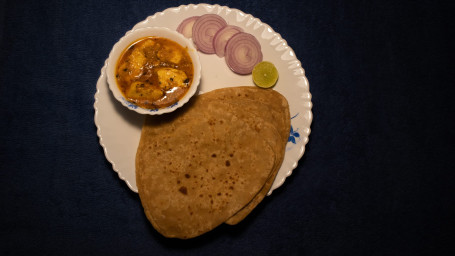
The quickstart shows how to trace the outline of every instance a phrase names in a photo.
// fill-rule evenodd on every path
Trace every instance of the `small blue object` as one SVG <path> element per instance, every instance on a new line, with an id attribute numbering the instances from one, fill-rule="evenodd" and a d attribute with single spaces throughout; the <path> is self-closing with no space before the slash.
<path id="1" fill-rule="evenodd" d="M 296 131 L 298 130 L 294 131 L 292 126 L 292 124 L 290 130 L 290 135 L 288 139 L 288 142 L 292 142 L 292 143 L 296 144 L 296 142 L 295 138 L 299 138 L 300 136 L 300 134 Z"/>
<path id="2" fill-rule="evenodd" d="M 291 143 L 296 144 L 296 138 L 300 138 L 300 134 L 298 133 L 298 129 L 294 131 L 293 126 L 292 128 L 292 124 L 290 130 L 290 135 L 288 139 L 288 142 L 293 142 Z M 292 117 L 291 116 L 291 120 L 298 116 L 300 114 L 298 113 Z"/>

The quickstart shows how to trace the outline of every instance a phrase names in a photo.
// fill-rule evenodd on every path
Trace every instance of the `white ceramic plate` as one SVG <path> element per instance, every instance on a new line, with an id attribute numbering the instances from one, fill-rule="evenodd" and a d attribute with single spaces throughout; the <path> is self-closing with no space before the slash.
<path id="1" fill-rule="evenodd" d="M 208 13 L 218 14 L 226 20 L 228 24 L 239 26 L 258 39 L 262 47 L 263 59 L 274 63 L 279 73 L 279 79 L 274 89 L 286 97 L 290 105 L 291 121 L 291 131 L 287 145 L 284 161 L 269 192 L 269 196 L 275 188 L 279 188 L 297 166 L 299 159 L 303 156 L 310 131 L 310 126 L 313 118 L 311 110 L 312 106 L 309 84 L 300 62 L 285 40 L 268 25 L 256 18 L 239 10 L 217 5 L 200 4 L 196 5 L 185 5 L 174 8 L 170 8 L 158 13 L 135 25 L 133 29 L 152 26 L 165 27 L 175 30 L 182 20 L 191 16 L 197 16 Z M 98 80 L 94 106 L 95 110 L 95 123 L 98 128 L 97 132 L 107 160 L 112 163 L 113 168 L 132 190 L 137 192 L 135 173 L 135 156 L 140 137 L 141 128 L 144 116 L 123 107 L 113 96 L 109 90 L 106 78 L 106 63 L 101 70 L 101 74 Z M 224 58 L 220 58 L 214 54 L 210 55 L 199 53 L 202 67 L 202 76 L 199 88 L 199 93 L 207 92 L 218 88 L 250 85 L 254 86 L 251 75 L 241 76 L 234 73 L 227 67 Z"/>

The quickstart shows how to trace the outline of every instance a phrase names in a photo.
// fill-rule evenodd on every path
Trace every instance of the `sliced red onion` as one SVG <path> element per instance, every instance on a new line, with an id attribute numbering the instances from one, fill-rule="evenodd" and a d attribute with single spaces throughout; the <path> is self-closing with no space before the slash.
<path id="1" fill-rule="evenodd" d="M 213 39 L 213 43 L 216 55 L 220 57 L 224 57 L 225 53 L 225 48 L 228 40 L 234 35 L 240 32 L 243 32 L 243 29 L 239 27 L 231 25 L 229 25 L 219 30 L 215 35 Z"/>
<path id="2" fill-rule="evenodd" d="M 225 59 L 228 66 L 235 73 L 243 75 L 250 74 L 257 63 L 261 62 L 263 57 L 260 44 L 258 40 L 252 35 L 244 32 L 240 32 L 232 36 L 227 43 L 225 51 Z"/>
<path id="3" fill-rule="evenodd" d="M 214 14 L 206 14 L 199 17 L 195 22 L 193 26 L 192 33 L 193 42 L 194 42 L 198 50 L 205 53 L 210 54 L 216 53 L 213 44 L 213 38 L 218 31 L 228 25 L 227 24 L 226 21 L 218 15 Z"/>
<path id="4" fill-rule="evenodd" d="M 181 33 L 182 34 L 187 38 L 191 38 L 192 36 L 192 29 L 195 22 L 199 17 L 200 16 L 194 16 L 187 18 L 181 22 L 177 28 L 177 32 Z"/>

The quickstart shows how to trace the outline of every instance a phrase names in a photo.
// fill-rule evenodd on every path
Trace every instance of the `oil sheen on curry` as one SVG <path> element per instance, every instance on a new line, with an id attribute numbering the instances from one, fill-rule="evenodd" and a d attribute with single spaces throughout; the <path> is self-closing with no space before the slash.
<path id="1" fill-rule="evenodd" d="M 188 53 L 188 49 L 171 40 L 160 37 L 146 37 L 136 41 L 126 48 L 119 59 L 116 68 L 116 77 L 117 83 L 122 93 L 129 102 L 146 109 L 157 109 L 166 107 L 176 103 L 179 99 L 185 95 L 192 83 L 194 71 L 192 61 Z"/>

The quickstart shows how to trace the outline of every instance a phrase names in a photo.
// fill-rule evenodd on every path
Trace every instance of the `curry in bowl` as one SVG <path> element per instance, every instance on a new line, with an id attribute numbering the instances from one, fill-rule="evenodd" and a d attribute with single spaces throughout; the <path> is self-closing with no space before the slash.
<path id="1" fill-rule="evenodd" d="M 113 47 L 108 57 L 106 71 L 109 88 L 116 100 L 129 109 L 140 114 L 157 115 L 171 112 L 187 103 L 197 91 L 201 80 L 201 65 L 198 53 L 192 41 L 175 31 L 161 27 L 148 27 L 129 30 Z"/>
<path id="2" fill-rule="evenodd" d="M 187 48 L 169 39 L 161 37 L 145 37 L 134 42 L 125 49 L 119 59 L 116 66 L 116 81 L 119 88 L 126 100 L 138 106 L 148 109 L 157 109 L 170 106 L 178 101 L 188 90 L 193 80 L 194 72 L 193 64 Z"/>

